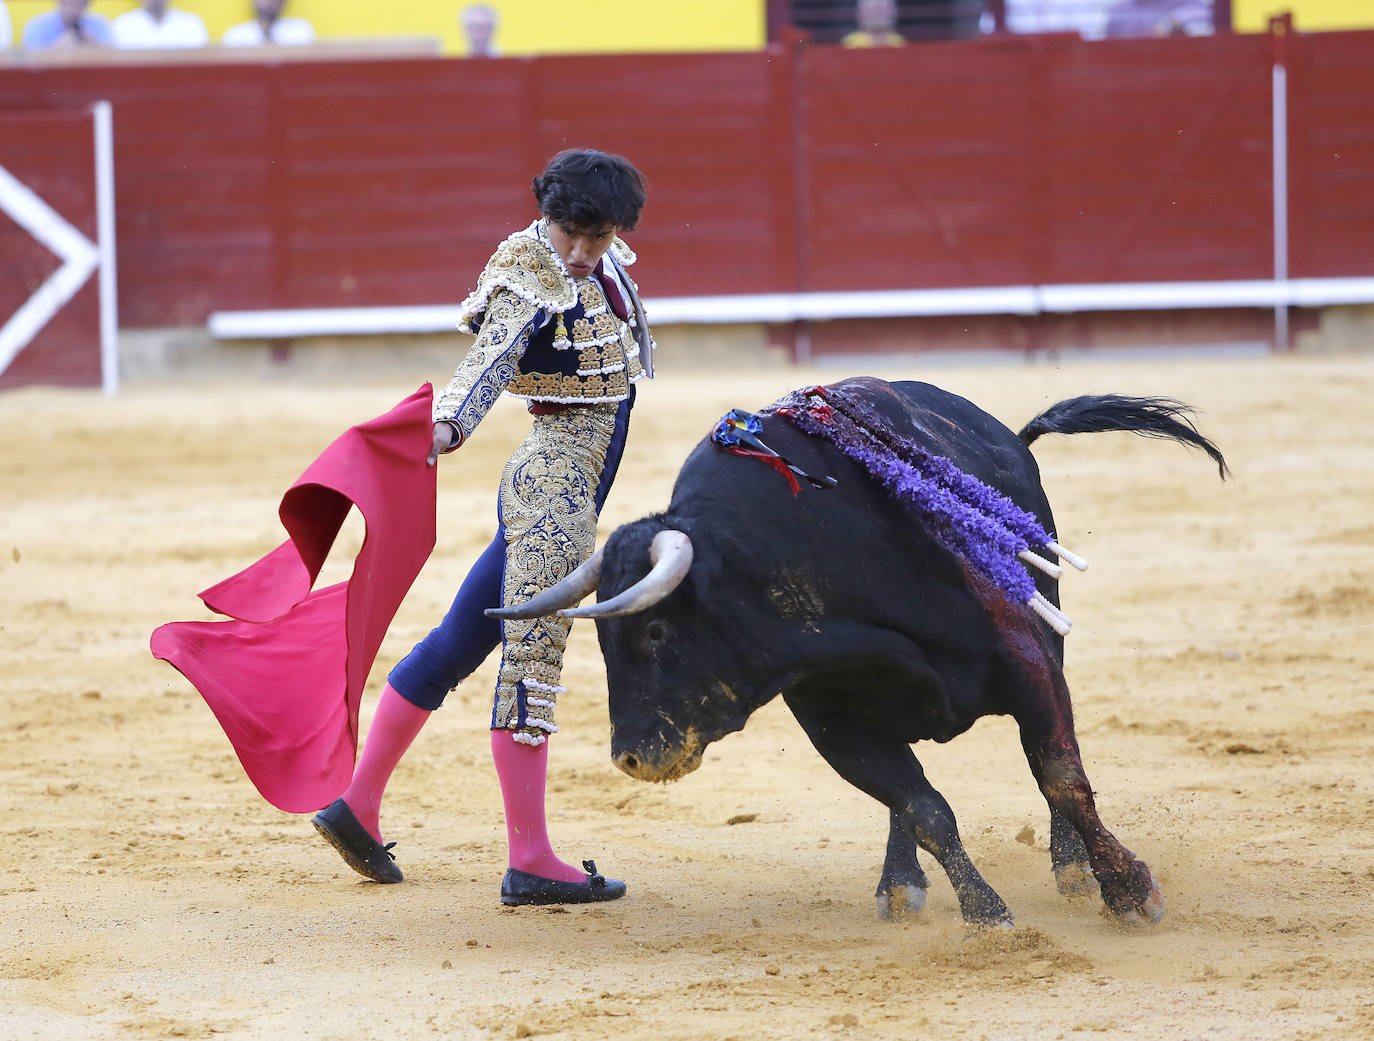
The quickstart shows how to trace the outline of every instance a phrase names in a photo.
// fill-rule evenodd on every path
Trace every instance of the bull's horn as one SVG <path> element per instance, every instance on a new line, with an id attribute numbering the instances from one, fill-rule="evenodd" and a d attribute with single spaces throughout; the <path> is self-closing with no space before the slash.
<path id="1" fill-rule="evenodd" d="M 626 615 L 642 611 L 668 596 L 680 583 L 690 568 L 694 554 L 690 537 L 684 532 L 673 529 L 666 529 L 655 534 L 650 547 L 649 555 L 652 568 L 644 578 L 611 599 L 596 604 L 557 611 L 560 616 L 576 618 L 602 618 Z"/>
<path id="2" fill-rule="evenodd" d="M 603 549 L 599 547 L 589 559 L 557 583 L 523 603 L 508 607 L 487 609 L 484 614 L 489 617 L 505 620 L 538 618 L 553 614 L 559 609 L 575 605 L 595 590 L 598 585 Z"/>

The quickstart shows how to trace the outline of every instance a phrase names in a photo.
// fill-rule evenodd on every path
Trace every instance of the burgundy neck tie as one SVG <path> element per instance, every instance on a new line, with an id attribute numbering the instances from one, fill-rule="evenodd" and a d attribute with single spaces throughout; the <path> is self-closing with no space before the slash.
<path id="1" fill-rule="evenodd" d="M 603 257 L 598 263 L 593 273 L 601 286 L 611 309 L 621 321 L 628 321 L 628 310 L 622 294 L 613 277 L 605 273 L 605 262 Z"/>

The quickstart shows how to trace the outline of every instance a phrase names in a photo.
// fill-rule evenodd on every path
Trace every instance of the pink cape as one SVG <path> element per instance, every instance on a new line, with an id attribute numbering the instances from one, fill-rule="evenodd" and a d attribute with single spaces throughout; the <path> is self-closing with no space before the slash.
<path id="1" fill-rule="evenodd" d="M 347 430 L 317 458 L 283 496 L 278 515 L 291 538 L 259 561 L 199 595 L 206 605 L 230 621 L 166 623 L 153 632 L 150 645 L 154 657 L 169 662 L 197 688 L 223 727 L 250 779 L 267 801 L 288 812 L 309 812 L 331 803 L 349 784 L 356 756 L 360 695 L 390 622 L 436 541 L 436 468 L 425 464 L 432 441 L 432 387 L 427 383 L 386 414 Z M 356 504 L 367 528 L 349 580 L 313 592 L 313 586 L 346 515 Z"/>

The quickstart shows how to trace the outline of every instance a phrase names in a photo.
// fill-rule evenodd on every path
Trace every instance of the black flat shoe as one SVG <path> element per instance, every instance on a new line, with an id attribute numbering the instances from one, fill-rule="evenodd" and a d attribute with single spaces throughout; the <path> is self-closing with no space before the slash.
<path id="1" fill-rule="evenodd" d="M 627 885 L 622 881 L 605 878 L 597 872 L 593 861 L 587 860 L 582 865 L 589 877 L 585 880 L 574 882 L 565 882 L 549 879 L 509 867 L 501 885 L 501 903 L 508 905 L 538 905 L 588 903 L 616 900 L 625 894 Z"/>
<path id="2" fill-rule="evenodd" d="M 404 875 L 394 862 L 395 858 L 390 852 L 394 842 L 384 846 L 375 840 L 357 819 L 351 809 L 341 798 L 312 817 L 312 823 L 318 832 L 337 850 L 348 865 L 360 874 L 379 883 L 400 883 Z"/>

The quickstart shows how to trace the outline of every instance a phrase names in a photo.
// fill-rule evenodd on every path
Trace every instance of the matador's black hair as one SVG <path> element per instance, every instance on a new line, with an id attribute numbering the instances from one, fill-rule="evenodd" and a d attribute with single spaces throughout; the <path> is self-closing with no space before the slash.
<path id="1" fill-rule="evenodd" d="M 636 227 L 645 198 L 644 177 L 630 162 L 621 156 L 588 149 L 571 149 L 560 152 L 551 159 L 542 174 L 533 179 L 532 188 L 542 214 L 557 223 L 575 229 L 598 230 L 610 224 L 627 231 Z"/>

